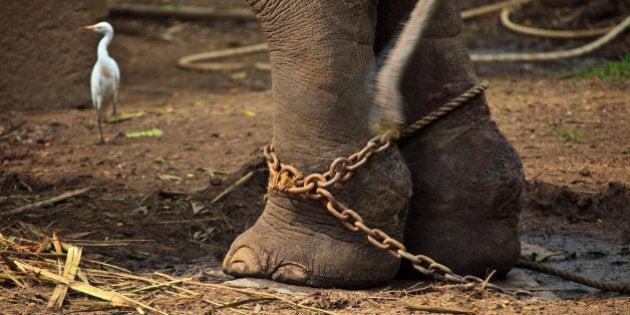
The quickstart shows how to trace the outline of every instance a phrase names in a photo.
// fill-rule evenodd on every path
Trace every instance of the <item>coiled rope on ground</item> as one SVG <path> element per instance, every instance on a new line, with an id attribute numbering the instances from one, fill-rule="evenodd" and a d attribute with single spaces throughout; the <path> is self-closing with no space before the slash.
<path id="1" fill-rule="evenodd" d="M 472 61 L 479 62 L 515 61 L 543 61 L 563 59 L 583 55 L 599 48 L 609 42 L 624 31 L 630 24 L 630 16 L 628 16 L 619 24 L 608 31 L 605 35 L 590 43 L 582 46 L 567 50 L 549 52 L 527 53 L 493 54 L 471 54 Z M 509 9 L 504 9 L 501 15 L 503 20 L 509 21 Z M 538 36 L 543 36 L 541 31 Z"/>
<path id="2" fill-rule="evenodd" d="M 475 62 L 535 61 L 544 61 L 564 59 L 583 55 L 593 51 L 603 46 L 625 31 L 630 25 L 630 15 L 615 26 L 585 30 L 550 30 L 524 26 L 514 23 L 510 18 L 513 8 L 530 2 L 533 0 L 510 0 L 475 8 L 462 12 L 462 18 L 467 19 L 495 12 L 500 11 L 500 21 L 504 27 L 516 33 L 547 38 L 581 38 L 602 35 L 601 37 L 585 45 L 566 50 L 546 52 L 522 53 L 476 54 L 471 54 L 471 60 Z M 248 66 L 245 62 L 218 62 L 214 60 L 262 52 L 269 49 L 266 43 L 259 44 L 213 51 L 190 55 L 180 58 L 177 64 L 182 69 L 198 71 L 238 71 Z M 256 70 L 268 71 L 272 68 L 266 63 L 258 62 L 253 65 Z"/>

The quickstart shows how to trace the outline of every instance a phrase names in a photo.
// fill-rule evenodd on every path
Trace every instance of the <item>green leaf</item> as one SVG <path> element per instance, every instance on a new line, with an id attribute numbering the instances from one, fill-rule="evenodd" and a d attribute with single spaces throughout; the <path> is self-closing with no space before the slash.
<path id="1" fill-rule="evenodd" d="M 103 212 L 103 215 L 108 218 L 112 219 L 116 219 L 120 217 L 116 214 L 109 212 Z"/>
<path id="2" fill-rule="evenodd" d="M 159 164 L 163 164 L 165 161 L 166 160 L 162 157 L 158 156 L 159 157 L 154 158 L 153 162 Z"/>
<path id="3" fill-rule="evenodd" d="M 150 130 L 140 131 L 136 132 L 124 133 L 125 137 L 129 138 L 150 137 L 160 137 L 163 135 L 163 131 L 160 129 L 152 129 Z"/>
<path id="4" fill-rule="evenodd" d="M 204 171 L 213 179 L 215 174 L 227 175 L 229 173 L 226 171 L 215 169 L 211 167 L 201 167 L 197 169 L 200 169 Z"/>
<path id="5" fill-rule="evenodd" d="M 535 262 L 539 262 L 538 263 L 546 261 L 549 257 L 555 256 L 561 254 L 561 252 L 557 252 L 551 251 L 541 247 L 537 247 L 534 251 L 534 255 Z"/>
<path id="6" fill-rule="evenodd" d="M 134 118 L 140 117 L 146 114 L 146 112 L 142 110 L 131 113 L 121 113 L 121 116 L 108 118 L 103 122 L 108 123 L 115 123 L 117 120 L 118 122 L 123 121 L 130 120 Z"/>

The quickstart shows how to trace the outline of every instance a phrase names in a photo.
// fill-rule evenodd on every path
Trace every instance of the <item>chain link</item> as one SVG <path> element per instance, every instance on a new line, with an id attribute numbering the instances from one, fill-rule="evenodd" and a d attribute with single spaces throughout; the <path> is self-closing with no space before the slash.
<path id="1" fill-rule="evenodd" d="M 387 150 L 393 142 L 399 139 L 401 135 L 398 131 L 390 130 L 369 140 L 361 150 L 347 157 L 341 157 L 334 160 L 326 172 L 322 174 L 316 173 L 310 174 L 305 177 L 298 169 L 293 166 L 281 163 L 276 154 L 273 145 L 267 145 L 263 151 L 271 176 L 269 191 L 275 190 L 295 195 L 304 195 L 311 199 L 321 201 L 330 214 L 337 218 L 345 227 L 354 232 L 363 232 L 367 237 L 368 241 L 376 247 L 386 251 L 391 255 L 399 259 L 403 258 L 409 260 L 416 270 L 439 281 L 448 281 L 458 283 L 471 283 L 482 284 L 484 280 L 471 276 L 461 276 L 456 274 L 449 268 L 424 255 L 414 255 L 408 252 L 403 244 L 391 237 L 382 230 L 368 227 L 361 216 L 355 211 L 345 206 L 335 198 L 328 188 L 338 183 L 344 183 L 351 179 L 357 169 L 366 163 L 370 157 L 377 153 Z M 489 86 L 485 83 L 481 83 L 439 108 L 432 114 L 411 125 L 401 133 L 405 136 L 409 136 L 450 111 L 478 95 Z M 505 292 L 500 287 L 488 283 L 483 287 L 500 292 Z"/>

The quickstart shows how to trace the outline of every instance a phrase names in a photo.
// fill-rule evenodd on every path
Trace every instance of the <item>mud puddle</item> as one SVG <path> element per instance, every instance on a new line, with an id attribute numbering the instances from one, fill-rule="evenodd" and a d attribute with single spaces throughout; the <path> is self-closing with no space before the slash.
<path id="1" fill-rule="evenodd" d="M 621 239 L 613 238 L 607 239 L 597 235 L 577 231 L 570 233 L 553 234 L 543 233 L 533 233 L 520 236 L 523 242 L 541 246 L 554 253 L 549 253 L 545 263 L 559 269 L 579 274 L 599 281 L 629 283 L 630 279 L 630 245 Z M 537 272 L 527 271 L 541 286 L 549 289 L 562 299 L 577 298 L 588 296 L 614 296 L 618 294 L 600 292 L 596 289 Z"/>

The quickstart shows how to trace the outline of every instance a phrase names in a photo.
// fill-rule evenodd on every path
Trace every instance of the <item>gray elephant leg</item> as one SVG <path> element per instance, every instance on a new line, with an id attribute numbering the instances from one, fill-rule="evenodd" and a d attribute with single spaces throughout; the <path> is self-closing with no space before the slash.
<path id="1" fill-rule="evenodd" d="M 349 155 L 361 149 L 370 137 L 367 120 L 370 106 L 364 87 L 364 79 L 374 61 L 373 47 L 376 18 L 376 1 L 357 0 L 353 1 L 259 1 L 249 0 L 250 4 L 258 19 L 269 44 L 272 68 L 274 117 L 273 142 L 280 162 L 295 166 L 306 175 L 314 172 L 323 173 L 335 158 Z M 370 244 L 365 235 L 348 230 L 320 204 L 299 196 L 294 197 L 272 190 L 262 215 L 255 224 L 234 241 L 223 263 L 223 272 L 240 277 L 260 277 L 301 285 L 344 288 L 374 286 L 389 280 L 398 272 L 399 260 Z M 369 162 L 358 170 L 349 182 L 331 189 L 339 201 L 361 214 L 368 226 L 381 229 L 395 238 L 402 237 L 411 188 L 409 171 L 397 149 L 392 148 L 385 152 L 375 154 Z"/>
<path id="2" fill-rule="evenodd" d="M 404 242 L 410 252 L 427 255 L 461 273 L 483 275 L 494 268 L 501 275 L 510 270 L 519 258 L 520 248 L 517 223 L 520 210 L 519 198 L 524 183 L 522 166 L 516 152 L 490 119 L 489 109 L 483 96 L 457 109 L 399 145 L 412 174 L 413 194 L 405 231 Z M 461 34 L 462 25 L 456 1 L 440 1 L 439 6 L 417 48 L 403 79 L 401 89 L 407 105 L 407 119 L 412 122 L 479 82 L 470 63 L 466 44 Z M 380 1 L 375 51 L 381 51 L 415 4 L 416 0 L 392 1 Z M 408 274 L 415 274 L 408 264 L 401 269 Z"/>

